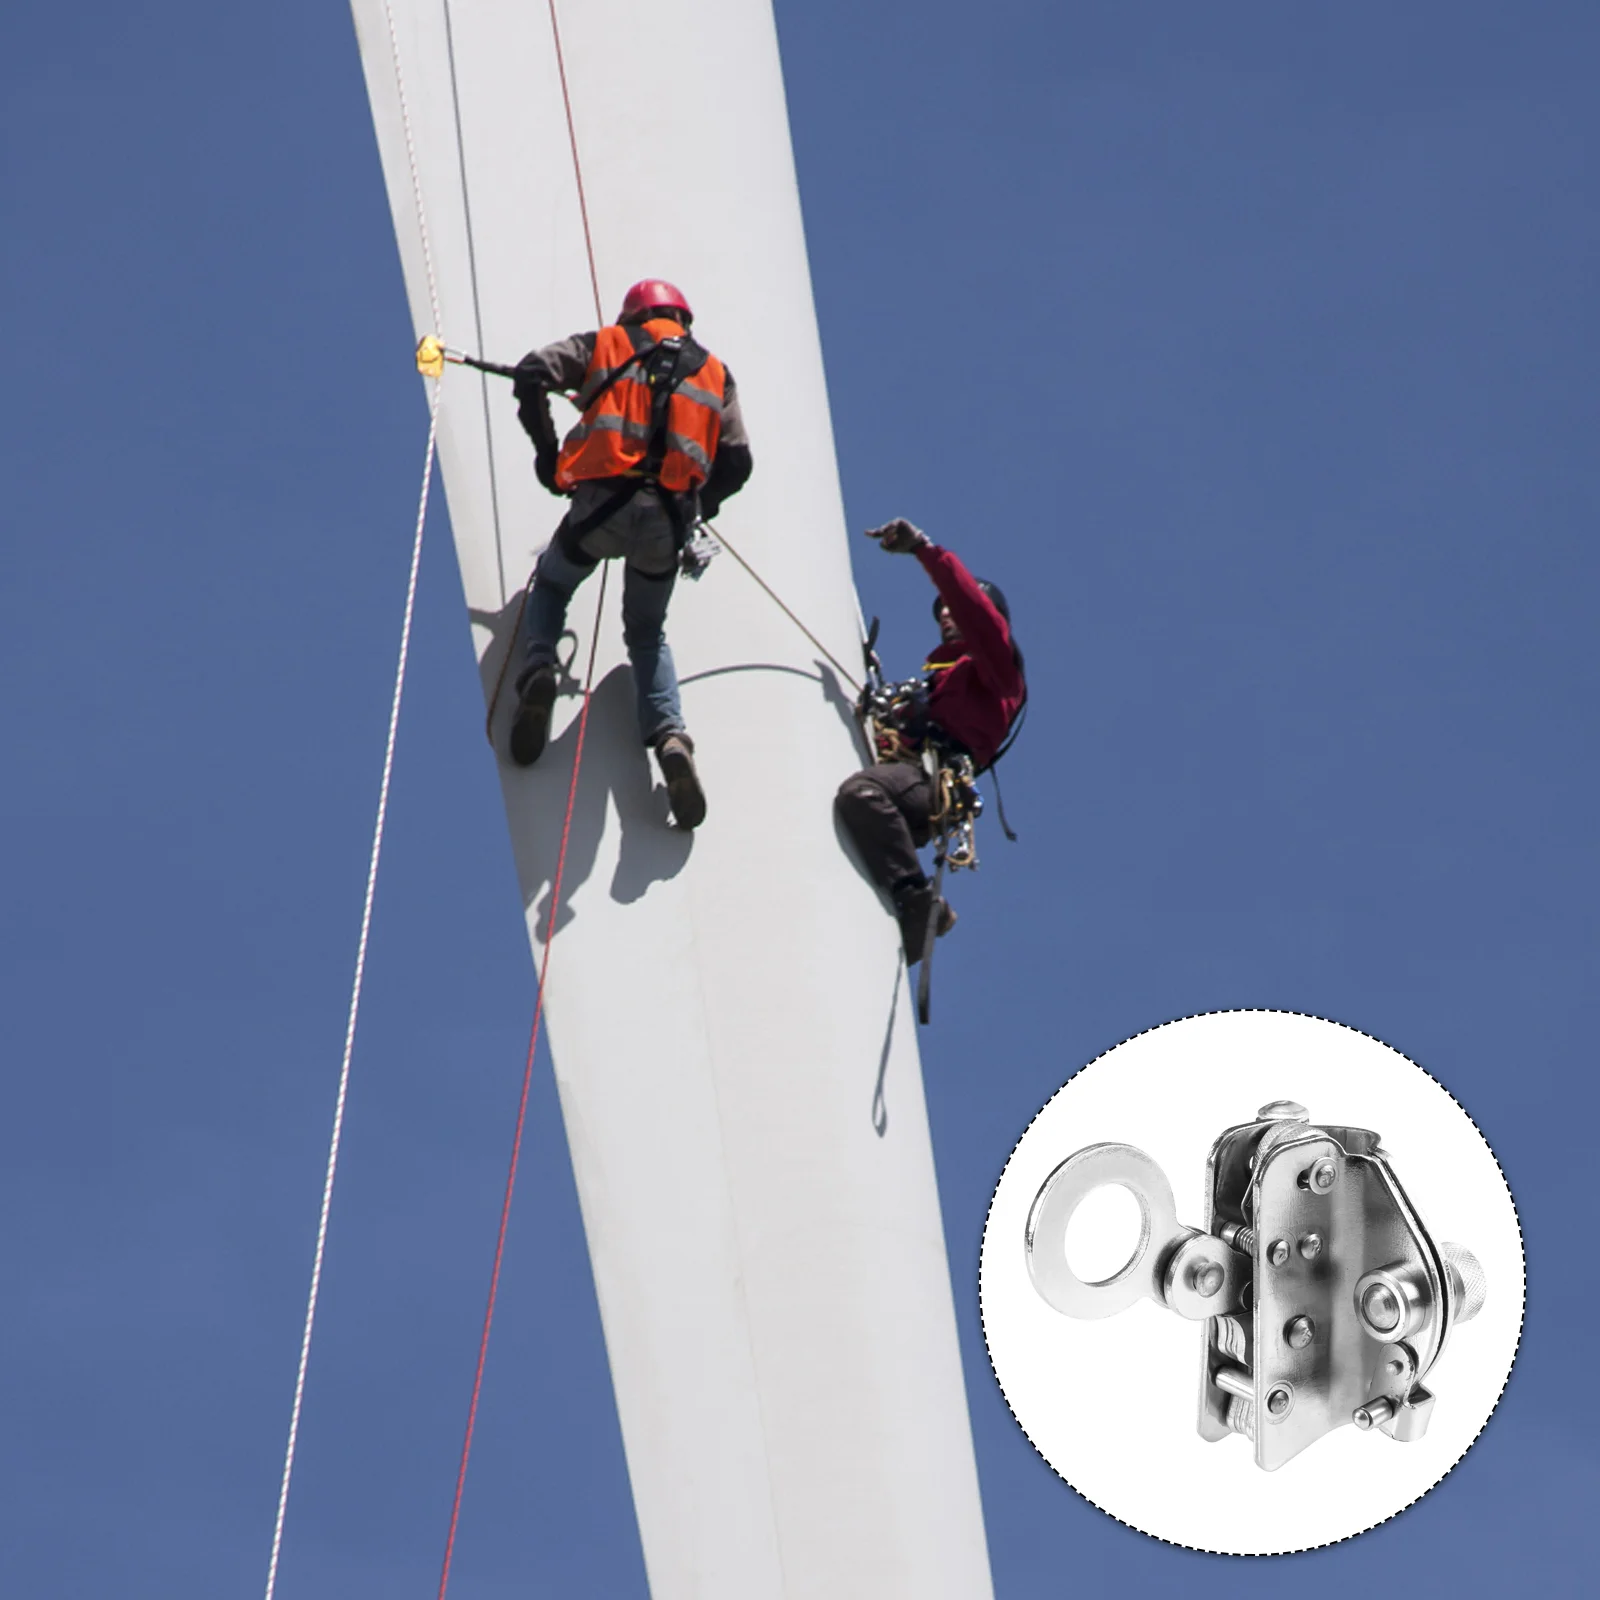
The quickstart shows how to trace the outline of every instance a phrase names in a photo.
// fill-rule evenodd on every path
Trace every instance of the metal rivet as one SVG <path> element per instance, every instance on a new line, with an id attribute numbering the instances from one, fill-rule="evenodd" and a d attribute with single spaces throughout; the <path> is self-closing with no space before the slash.
<path id="1" fill-rule="evenodd" d="M 1369 1326 L 1380 1333 L 1388 1333 L 1399 1327 L 1402 1317 L 1402 1307 L 1394 1291 L 1385 1284 L 1379 1283 L 1371 1286 L 1364 1295 L 1361 1304 L 1362 1315 Z"/>
<path id="2" fill-rule="evenodd" d="M 1327 1193 L 1334 1186 L 1337 1176 L 1336 1164 L 1330 1159 L 1325 1158 L 1315 1164 L 1311 1170 L 1310 1181 L 1311 1187 L 1319 1193 Z"/>
<path id="3" fill-rule="evenodd" d="M 1303 1315 L 1298 1315 L 1290 1320 L 1285 1329 L 1285 1341 L 1293 1349 L 1304 1349 L 1313 1341 L 1315 1329 L 1312 1319 Z"/>
<path id="4" fill-rule="evenodd" d="M 1281 1266 L 1287 1261 L 1290 1252 L 1287 1240 L 1277 1239 L 1270 1243 L 1267 1250 L 1267 1258 L 1271 1265 L 1275 1267 Z"/>
<path id="5" fill-rule="evenodd" d="M 1277 1100 L 1262 1106 L 1257 1113 L 1257 1120 L 1306 1120 L 1308 1113 L 1304 1106 L 1289 1100 Z"/>
<path id="6" fill-rule="evenodd" d="M 1321 1236 L 1314 1232 L 1302 1236 L 1298 1242 L 1298 1251 L 1301 1257 L 1308 1261 L 1315 1259 L 1320 1253 L 1322 1246 Z"/>
<path id="7" fill-rule="evenodd" d="M 1191 1270 L 1190 1279 L 1192 1287 L 1201 1298 L 1212 1298 L 1220 1291 L 1225 1280 L 1225 1272 L 1222 1266 L 1214 1262 L 1200 1262 Z"/>
<path id="8" fill-rule="evenodd" d="M 1407 1344 L 1397 1342 L 1384 1346 L 1379 1355 L 1382 1370 L 1387 1380 L 1398 1389 L 1407 1389 L 1416 1375 L 1416 1356 Z"/>
<path id="9" fill-rule="evenodd" d="M 1266 1399 L 1266 1410 L 1273 1419 L 1280 1419 L 1287 1415 L 1292 1405 L 1292 1395 L 1286 1386 L 1277 1386 L 1269 1392 Z"/>

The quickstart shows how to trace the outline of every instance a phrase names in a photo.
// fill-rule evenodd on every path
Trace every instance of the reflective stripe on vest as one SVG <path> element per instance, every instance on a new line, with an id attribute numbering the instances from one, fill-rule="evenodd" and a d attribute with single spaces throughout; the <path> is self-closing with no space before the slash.
<path id="1" fill-rule="evenodd" d="M 663 339 L 687 336 L 681 325 L 666 319 L 653 319 L 640 326 L 611 325 L 600 330 L 578 399 L 584 414 L 565 438 L 557 463 L 556 480 L 561 489 L 571 489 L 580 482 L 620 476 L 638 470 L 648 458 L 654 395 L 645 377 L 645 359 Z M 679 493 L 698 488 L 708 476 L 720 434 L 726 374 L 719 360 L 690 341 L 685 346 L 685 366 L 689 353 L 704 354 L 704 363 L 677 382 L 667 406 L 666 434 L 657 478 L 664 488 Z"/>

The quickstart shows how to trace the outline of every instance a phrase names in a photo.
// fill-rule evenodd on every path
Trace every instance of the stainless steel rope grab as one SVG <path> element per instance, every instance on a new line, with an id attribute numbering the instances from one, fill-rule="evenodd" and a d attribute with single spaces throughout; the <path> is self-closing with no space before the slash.
<path id="1" fill-rule="evenodd" d="M 1081 1320 L 1113 1316 L 1145 1297 L 1205 1326 L 1198 1426 L 1211 1442 L 1239 1432 L 1253 1441 L 1257 1466 L 1272 1471 L 1345 1422 L 1407 1442 L 1424 1435 L 1435 1398 L 1421 1381 L 1438 1364 L 1454 1325 L 1474 1318 L 1485 1301 L 1485 1274 L 1471 1253 L 1457 1244 L 1435 1243 L 1400 1185 L 1377 1134 L 1367 1129 L 1310 1124 L 1304 1107 L 1278 1100 L 1215 1139 L 1207 1159 L 1205 1227 L 1179 1224 L 1171 1185 L 1155 1161 L 1131 1145 L 1104 1142 L 1079 1150 L 1050 1172 L 1030 1207 L 1025 1236 L 1026 1261 L 1036 1290 L 1055 1310 Z M 1068 1264 L 1064 1236 L 1073 1214 L 1090 1192 L 1107 1184 L 1126 1187 L 1140 1206 L 1140 1240 L 1128 1261 L 1107 1279 L 1086 1282 Z"/>

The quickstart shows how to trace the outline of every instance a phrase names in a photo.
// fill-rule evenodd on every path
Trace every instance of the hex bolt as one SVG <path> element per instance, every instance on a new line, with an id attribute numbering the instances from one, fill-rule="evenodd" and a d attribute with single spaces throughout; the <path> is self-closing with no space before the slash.
<path id="1" fill-rule="evenodd" d="M 1269 1416 L 1274 1421 L 1281 1420 L 1288 1414 L 1292 1406 L 1292 1394 L 1287 1386 L 1279 1385 L 1269 1391 L 1266 1397 L 1265 1405 Z"/>
<path id="2" fill-rule="evenodd" d="M 1320 1254 L 1323 1242 L 1320 1234 L 1313 1232 L 1302 1236 L 1298 1242 L 1298 1252 L 1302 1258 L 1307 1261 L 1313 1260 Z"/>
<path id="3" fill-rule="evenodd" d="M 1289 1259 L 1290 1249 L 1286 1240 L 1276 1239 L 1269 1244 L 1267 1251 L 1267 1259 L 1273 1267 L 1281 1267 Z"/>
<path id="4" fill-rule="evenodd" d="M 1352 1419 L 1357 1428 L 1363 1431 L 1367 1431 L 1388 1421 L 1394 1416 L 1396 1408 L 1393 1402 L 1387 1397 L 1380 1397 L 1368 1402 L 1354 1411 Z"/>
<path id="5" fill-rule="evenodd" d="M 1297 1315 L 1289 1321 L 1284 1330 L 1285 1341 L 1292 1349 L 1301 1350 L 1312 1344 L 1315 1334 L 1315 1325 L 1311 1318 L 1304 1315 Z"/>
<path id="6" fill-rule="evenodd" d="M 1195 1264 L 1190 1273 L 1190 1283 L 1197 1295 L 1206 1299 L 1214 1297 L 1221 1289 L 1225 1280 L 1225 1270 L 1219 1263 L 1203 1261 Z"/>
<path id="7" fill-rule="evenodd" d="M 1337 1169 L 1333 1159 L 1325 1158 L 1316 1163 L 1311 1169 L 1309 1179 L 1310 1187 L 1317 1192 L 1325 1194 L 1333 1188 L 1337 1178 Z"/>

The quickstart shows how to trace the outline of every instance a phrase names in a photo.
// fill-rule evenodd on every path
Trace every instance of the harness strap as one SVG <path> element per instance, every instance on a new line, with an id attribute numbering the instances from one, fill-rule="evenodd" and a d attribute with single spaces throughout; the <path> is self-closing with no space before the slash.
<path id="1" fill-rule="evenodd" d="M 932 888 L 933 902 L 921 955 L 921 968 L 918 981 L 917 1002 L 919 1024 L 929 1024 L 931 1013 L 931 970 L 940 920 L 941 891 L 946 862 L 942 848 L 939 853 Z"/>
<path id="2" fill-rule="evenodd" d="M 638 478 L 624 478 L 615 492 L 607 497 L 592 511 L 581 518 L 574 520 L 569 512 L 558 528 L 554 537 L 560 544 L 563 554 L 576 565 L 591 567 L 597 562 L 581 551 L 581 540 L 630 502 L 645 485 L 645 480 Z"/>

